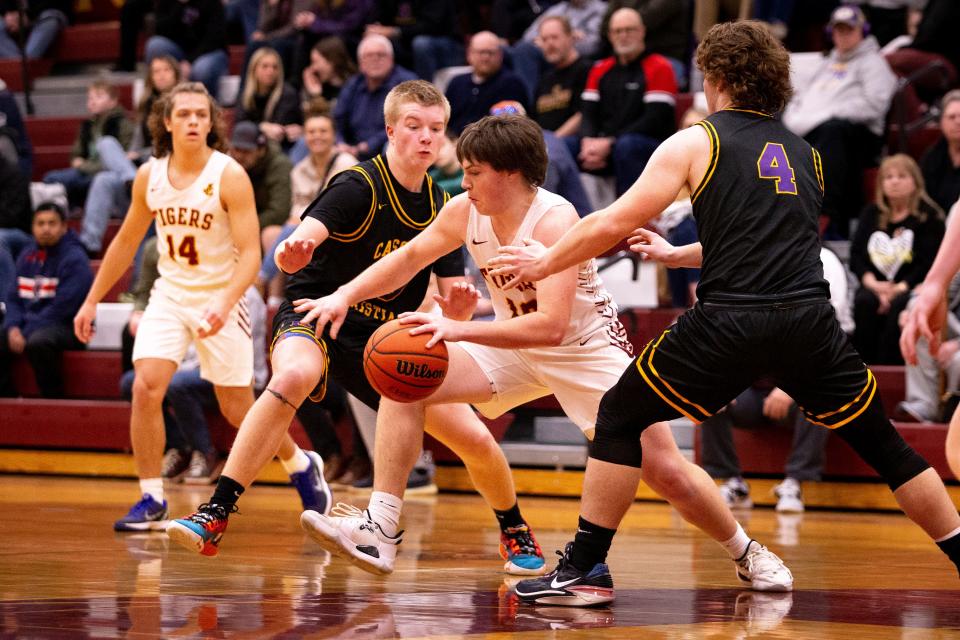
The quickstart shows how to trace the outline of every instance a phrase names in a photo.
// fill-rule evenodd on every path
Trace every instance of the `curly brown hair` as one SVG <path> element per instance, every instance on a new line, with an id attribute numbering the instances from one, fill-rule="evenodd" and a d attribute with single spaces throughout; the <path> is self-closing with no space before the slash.
<path id="1" fill-rule="evenodd" d="M 155 157 L 161 158 L 173 151 L 171 134 L 166 128 L 165 121 L 171 117 L 174 102 L 177 95 L 185 93 L 191 93 L 203 95 L 207 98 L 210 106 L 211 124 L 211 129 L 207 136 L 206 144 L 211 148 L 221 152 L 226 150 L 226 135 L 219 105 L 208 92 L 202 83 L 196 82 L 182 82 L 174 87 L 155 102 L 148 123 L 153 142 Z"/>
<path id="2" fill-rule="evenodd" d="M 709 81 L 722 83 L 734 106 L 739 108 L 752 109 L 769 114 L 777 113 L 785 107 L 792 94 L 789 54 L 780 41 L 773 36 L 765 23 L 752 20 L 715 24 L 706 34 L 696 50 L 696 63 Z"/>

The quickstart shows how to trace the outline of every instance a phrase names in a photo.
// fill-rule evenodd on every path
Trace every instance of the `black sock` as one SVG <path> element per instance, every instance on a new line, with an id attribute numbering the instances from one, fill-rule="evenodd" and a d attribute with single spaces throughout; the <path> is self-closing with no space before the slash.
<path id="1" fill-rule="evenodd" d="M 958 569 L 958 573 L 960 573 L 960 533 L 935 544 L 954 562 Z"/>
<path id="2" fill-rule="evenodd" d="M 244 487 L 232 479 L 225 475 L 221 475 L 218 481 L 213 495 L 210 500 L 210 504 L 216 504 L 227 508 L 228 513 L 230 511 L 244 491 Z"/>
<path id="3" fill-rule="evenodd" d="M 579 519 L 578 528 L 570 556 L 571 564 L 581 571 L 590 571 L 596 564 L 604 562 L 616 530 L 602 527 L 588 521 L 581 516 Z"/>
<path id="4" fill-rule="evenodd" d="M 505 532 L 507 528 L 517 527 L 526 524 L 522 517 L 517 502 L 511 508 L 502 511 L 494 509 L 494 512 L 498 521 L 501 531 Z"/>

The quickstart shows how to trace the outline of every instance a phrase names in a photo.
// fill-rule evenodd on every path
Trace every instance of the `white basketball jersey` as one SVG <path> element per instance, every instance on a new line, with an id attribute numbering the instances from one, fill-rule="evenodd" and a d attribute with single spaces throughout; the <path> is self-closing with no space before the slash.
<path id="1" fill-rule="evenodd" d="M 151 160 L 147 198 L 147 203 L 155 219 L 159 254 L 158 269 L 162 282 L 191 290 L 221 288 L 232 278 L 237 260 L 237 253 L 232 236 L 228 215 L 221 202 L 220 187 L 223 171 L 231 159 L 221 152 L 214 151 L 201 172 L 191 185 L 181 190 L 171 186 L 168 175 L 169 156 Z"/>
<path id="2" fill-rule="evenodd" d="M 623 326 L 618 319 L 618 308 L 612 297 L 605 289 L 597 271 L 596 261 L 592 259 L 579 265 L 577 287 L 569 324 L 561 345 L 580 343 L 600 330 L 605 332 L 611 343 L 632 354 L 632 349 Z M 486 282 L 497 319 L 507 319 L 537 311 L 536 282 L 524 282 L 509 290 L 502 289 L 502 285 L 513 277 L 491 276 L 487 267 L 488 260 L 498 255 L 500 244 L 493 230 L 490 217 L 481 215 L 471 203 L 465 244 Z M 539 189 L 514 238 L 506 239 L 506 245 L 523 245 L 523 239 L 531 237 L 538 222 L 555 207 L 571 204 L 563 197 L 543 189 Z"/>

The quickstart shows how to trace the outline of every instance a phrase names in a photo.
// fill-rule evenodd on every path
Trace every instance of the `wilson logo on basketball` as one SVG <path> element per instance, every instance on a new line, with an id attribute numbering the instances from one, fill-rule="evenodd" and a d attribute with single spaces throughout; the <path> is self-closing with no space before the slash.
<path id="1" fill-rule="evenodd" d="M 397 359 L 396 362 L 396 371 L 401 375 L 417 378 L 426 379 L 442 379 L 446 371 L 442 369 L 432 368 L 425 364 L 418 364 L 404 360 Z"/>

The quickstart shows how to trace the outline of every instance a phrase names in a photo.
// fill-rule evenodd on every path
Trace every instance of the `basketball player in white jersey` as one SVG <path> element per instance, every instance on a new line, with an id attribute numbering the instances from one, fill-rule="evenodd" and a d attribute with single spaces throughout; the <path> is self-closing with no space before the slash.
<path id="1" fill-rule="evenodd" d="M 169 382 L 191 341 L 196 344 L 202 377 L 213 383 L 221 410 L 230 423 L 237 427 L 252 404 L 253 352 L 250 322 L 242 297 L 254 279 L 260 262 L 259 233 L 252 184 L 240 165 L 216 149 L 221 143 L 218 106 L 200 83 L 182 83 L 164 96 L 162 115 L 155 112 L 150 121 L 157 156 L 139 168 L 133 185 L 131 205 L 115 242 L 110 244 L 87 298 L 74 319 L 75 333 L 82 342 L 90 341 L 97 304 L 127 268 L 151 222 L 155 223 L 160 253 L 158 278 L 136 336 L 133 354 L 135 373 L 131 419 L 131 438 L 142 497 L 113 527 L 118 531 L 163 530 L 166 526 L 167 509 L 161 475 L 164 435 L 162 404 Z M 278 452 L 300 493 L 305 508 L 328 510 L 331 497 L 322 479 L 322 461 L 300 451 L 287 434 Z"/>
<path id="2" fill-rule="evenodd" d="M 546 151 L 540 127 L 524 116 L 487 116 L 466 128 L 457 144 L 457 153 L 464 169 L 464 193 L 450 200 L 432 225 L 405 246 L 395 251 L 325 298 L 298 301 L 297 311 L 308 311 L 302 322 L 317 321 L 318 332 L 329 322 L 331 335 L 335 337 L 350 304 L 391 291 L 424 266 L 463 243 L 481 268 L 496 311 L 495 322 L 457 321 L 414 312 L 400 316 L 411 326 L 411 334 L 432 333 L 428 347 L 444 339 L 450 355 L 447 377 L 434 394 L 420 403 L 398 403 L 382 398 L 378 415 L 374 489 L 397 497 L 395 501 L 371 502 L 366 512 L 337 509 L 337 518 L 304 511 L 300 523 L 322 546 L 377 574 L 391 571 L 400 539 L 398 528 L 404 479 L 417 458 L 426 403 L 470 402 L 487 417 L 495 417 L 520 404 L 553 393 L 568 416 L 591 438 L 601 399 L 631 363 L 632 348 L 619 321 L 617 307 L 603 286 L 593 259 L 536 283 L 525 283 L 505 291 L 505 279 L 492 277 L 485 267 L 500 246 L 532 238 L 549 247 L 580 219 L 570 202 L 538 187 L 546 172 Z M 644 431 L 642 444 L 659 452 L 645 457 L 643 481 L 668 500 L 689 521 L 719 542 L 737 562 L 737 575 L 757 590 L 791 590 L 793 576 L 778 557 L 748 537 L 732 516 L 706 472 L 683 459 L 665 422 Z"/>

